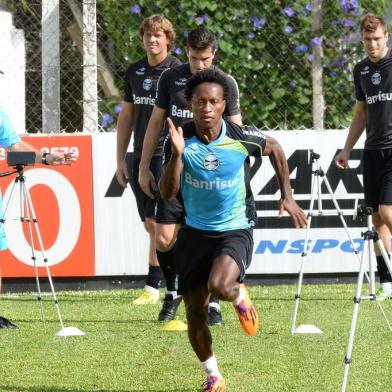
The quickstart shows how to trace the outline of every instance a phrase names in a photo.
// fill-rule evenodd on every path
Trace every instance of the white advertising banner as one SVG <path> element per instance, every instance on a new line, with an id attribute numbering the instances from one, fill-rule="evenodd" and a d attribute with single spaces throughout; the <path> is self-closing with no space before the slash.
<path id="1" fill-rule="evenodd" d="M 360 161 L 364 138 L 360 139 L 351 155 L 350 168 L 345 170 L 336 169 L 334 162 L 334 157 L 344 144 L 347 135 L 346 131 L 283 131 L 266 133 L 278 140 L 282 146 L 288 160 L 291 183 L 295 199 L 305 211 L 309 211 L 311 195 L 312 181 L 317 176 L 321 182 L 324 177 L 312 175 L 311 152 L 319 154 L 318 162 L 332 188 L 333 196 L 343 213 L 343 217 L 349 229 L 349 236 L 345 231 L 327 187 L 323 184 L 321 188 L 322 215 L 313 217 L 310 228 L 305 271 L 310 273 L 326 273 L 358 271 L 359 263 L 351 245 L 350 236 L 357 251 L 361 251 L 363 244 L 361 233 L 367 222 L 353 219 L 354 209 L 357 199 L 360 203 L 363 199 L 362 186 L 362 171 Z M 263 163 L 252 179 L 251 183 L 256 202 L 259 220 L 254 233 L 255 243 L 253 261 L 248 273 L 276 274 L 298 273 L 307 229 L 294 229 L 289 217 L 278 218 L 277 202 L 279 197 L 278 184 L 272 167 L 265 157 Z M 317 187 L 314 191 L 315 201 L 313 213 L 319 214 Z"/>
<path id="2" fill-rule="evenodd" d="M 118 188 L 114 180 L 116 165 L 115 153 L 116 147 L 116 133 L 93 135 L 93 169 L 95 248 L 95 275 L 138 275 L 147 273 L 148 237 L 139 218 L 134 197 L 130 188 L 123 190 Z M 279 141 L 285 152 L 289 165 L 291 183 L 295 198 L 306 212 L 309 208 L 311 195 L 312 169 L 309 155 L 311 150 L 320 155 L 318 162 L 325 173 L 349 229 L 350 236 L 360 252 L 362 244 L 361 233 L 366 223 L 353 219 L 355 200 L 362 199 L 362 180 L 360 160 L 363 144 L 362 137 L 351 154 L 350 168 L 345 170 L 337 170 L 332 159 L 344 144 L 348 131 L 334 131 L 278 131 L 266 133 Z M 259 219 L 254 231 L 255 242 L 253 260 L 248 274 L 289 274 L 298 272 L 306 233 L 306 229 L 294 229 L 288 216 L 278 217 L 277 203 L 279 196 L 278 184 L 272 167 L 267 158 L 263 158 L 262 166 L 258 168 L 259 161 L 253 161 L 251 185 L 255 198 Z M 313 217 L 309 238 L 308 254 L 305 272 L 326 273 L 358 271 L 358 259 L 355 255 L 348 236 L 344 229 L 328 191 L 323 184 L 321 192 L 323 217 Z M 318 202 L 314 207 L 314 212 L 318 212 Z"/>
<path id="3" fill-rule="evenodd" d="M 96 263 L 95 270 L 97 276 L 114 275 L 145 275 L 148 270 L 148 249 L 149 245 L 148 236 L 139 217 L 134 196 L 129 186 L 124 190 L 114 180 L 116 168 L 116 133 L 100 133 L 93 136 L 93 176 L 94 210 L 95 244 Z"/>

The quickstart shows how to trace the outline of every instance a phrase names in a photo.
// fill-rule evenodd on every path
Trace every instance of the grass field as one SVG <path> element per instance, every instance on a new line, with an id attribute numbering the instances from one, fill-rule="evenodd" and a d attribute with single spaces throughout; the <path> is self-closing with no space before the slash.
<path id="1" fill-rule="evenodd" d="M 25 392 L 55 392 L 94 391 L 106 392 L 139 391 L 200 391 L 205 377 L 188 342 L 186 332 L 163 332 L 156 318 L 161 305 L 135 306 L 130 302 L 140 293 L 139 289 L 122 291 L 66 292 L 59 293 L 60 306 L 65 326 L 76 326 L 86 332 L 86 336 L 62 338 L 53 336 L 60 328 L 50 296 L 45 298 L 46 327 L 42 324 L 36 297 L 31 294 L 10 295 L 4 294 L 0 297 L 0 314 L 8 317 L 18 325 L 18 330 L 0 330 L 0 391 Z M 305 285 L 299 312 L 299 322 L 316 324 L 324 333 L 320 335 L 291 335 L 290 330 L 295 286 L 251 287 L 250 291 L 262 320 L 262 331 L 254 337 L 248 337 L 242 332 L 230 304 L 222 303 L 225 326 L 212 328 L 216 356 L 222 373 L 226 379 L 231 392 L 282 392 L 289 391 L 308 392 L 340 391 L 349 331 L 352 316 L 355 285 Z M 392 337 L 377 305 L 365 300 L 361 304 L 347 392 L 392 392 Z M 383 306 L 392 320 L 392 301 L 383 301 Z M 184 318 L 184 309 L 182 304 L 178 317 Z"/>

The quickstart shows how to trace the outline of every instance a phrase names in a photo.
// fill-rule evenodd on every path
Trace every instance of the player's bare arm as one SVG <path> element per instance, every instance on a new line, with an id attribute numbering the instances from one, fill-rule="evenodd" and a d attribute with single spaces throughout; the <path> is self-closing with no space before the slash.
<path id="1" fill-rule="evenodd" d="M 350 125 L 349 132 L 343 149 L 340 153 L 336 155 L 335 159 L 335 163 L 338 168 L 343 169 L 348 167 L 348 163 L 350 154 L 354 146 L 360 137 L 364 130 L 366 126 L 367 106 L 365 101 L 356 101 L 354 112 L 354 116 Z"/>
<path id="2" fill-rule="evenodd" d="M 119 114 L 117 125 L 117 153 L 116 151 L 117 163 L 116 176 L 117 180 L 121 186 L 126 187 L 129 177 L 129 175 L 125 160 L 126 153 L 132 136 L 133 124 L 134 106 L 132 103 L 123 101 L 121 110 Z"/>
<path id="3" fill-rule="evenodd" d="M 160 138 L 163 132 L 164 123 L 166 115 L 166 110 L 155 106 L 154 108 L 148 124 L 144 139 L 141 159 L 139 169 L 139 182 L 140 186 L 145 193 L 147 195 L 151 198 L 155 198 L 153 191 L 158 190 L 155 179 L 149 167 L 150 167 L 151 160 Z"/>
<path id="4" fill-rule="evenodd" d="M 9 150 L 13 152 L 27 152 L 31 151 L 36 153 L 36 157 L 35 159 L 36 163 L 41 163 L 43 158 L 45 163 L 49 165 L 59 166 L 60 165 L 72 165 L 76 161 L 77 157 L 74 153 L 53 153 L 45 154 L 38 150 L 30 144 L 21 140 L 16 143 L 10 146 Z"/>
<path id="5" fill-rule="evenodd" d="M 236 114 L 238 115 L 227 116 L 227 120 L 229 120 L 229 121 L 239 125 L 241 125 L 239 126 L 243 125 L 242 118 L 241 114 Z"/>
<path id="6" fill-rule="evenodd" d="M 182 155 L 185 146 L 185 142 L 183 136 L 183 131 L 181 127 L 176 128 L 169 117 L 167 121 L 169 125 L 169 131 L 172 153 L 169 162 L 164 166 L 159 184 L 159 187 L 161 195 L 166 201 L 176 196 L 180 187 L 180 175 L 183 168 Z"/>

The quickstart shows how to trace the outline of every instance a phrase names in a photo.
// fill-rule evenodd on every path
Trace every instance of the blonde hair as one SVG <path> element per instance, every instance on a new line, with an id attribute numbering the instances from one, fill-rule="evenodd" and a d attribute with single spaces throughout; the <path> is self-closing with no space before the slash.
<path id="1" fill-rule="evenodd" d="M 145 32 L 148 31 L 156 31 L 162 29 L 167 37 L 168 41 L 167 49 L 169 51 L 173 48 L 175 40 L 176 34 L 173 26 L 171 22 L 164 16 L 160 14 L 156 14 L 144 19 L 139 27 L 139 34 L 142 40 Z"/>

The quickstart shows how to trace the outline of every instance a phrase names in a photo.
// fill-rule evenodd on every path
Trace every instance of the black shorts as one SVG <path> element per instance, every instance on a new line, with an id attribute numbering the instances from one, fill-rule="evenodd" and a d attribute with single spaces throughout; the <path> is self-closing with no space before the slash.
<path id="1" fill-rule="evenodd" d="M 184 224 L 184 218 L 185 214 L 183 205 L 180 193 L 179 193 L 176 198 L 169 201 L 164 200 L 158 195 L 157 203 L 156 218 L 156 222 L 160 224 Z"/>
<path id="2" fill-rule="evenodd" d="M 372 207 L 374 212 L 378 211 L 379 204 L 392 205 L 392 148 L 387 149 L 371 150 L 364 150 L 363 157 L 363 177 L 365 201 L 367 207 Z"/>
<path id="3" fill-rule="evenodd" d="M 245 270 L 250 266 L 253 250 L 253 236 L 252 229 L 248 229 L 234 230 L 223 232 L 201 231 L 184 225 L 179 231 L 174 251 L 174 255 L 176 263 L 176 271 L 178 275 L 178 292 L 181 294 L 188 294 L 196 289 L 207 285 L 212 264 L 214 259 L 223 254 L 228 255 L 234 259 L 240 270 L 239 282 L 242 282 L 245 276 Z"/>
<path id="4" fill-rule="evenodd" d="M 128 168 L 130 185 L 136 199 L 137 207 L 140 218 L 143 223 L 146 218 L 155 218 L 156 199 L 152 199 L 145 194 L 141 188 L 138 181 L 139 173 L 139 169 L 140 159 L 135 157 L 132 161 L 132 166 Z M 160 177 L 162 164 L 162 157 L 158 156 L 154 156 L 151 161 L 150 165 L 150 169 L 154 176 L 157 183 L 158 183 Z"/>

